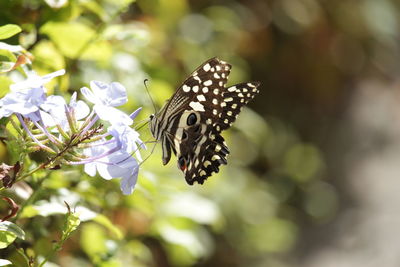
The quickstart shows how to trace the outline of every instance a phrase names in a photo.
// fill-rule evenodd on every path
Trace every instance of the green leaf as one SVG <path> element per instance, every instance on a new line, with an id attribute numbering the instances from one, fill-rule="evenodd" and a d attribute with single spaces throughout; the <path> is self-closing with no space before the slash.
<path id="1" fill-rule="evenodd" d="M 0 76 L 0 97 L 2 97 L 7 93 L 9 92 L 9 86 L 14 82 L 7 76 Z"/>
<path id="2" fill-rule="evenodd" d="M 35 45 L 34 49 L 31 51 L 34 56 L 36 60 L 33 63 L 36 71 L 39 67 L 43 68 L 43 62 L 46 62 L 45 67 L 46 67 L 45 71 L 49 71 L 49 69 L 53 70 L 57 70 L 62 69 L 66 67 L 66 64 L 64 58 L 57 49 L 53 43 L 47 40 L 43 40 L 41 41 Z M 37 60 L 37 65 L 36 63 Z"/>
<path id="3" fill-rule="evenodd" d="M 99 214 L 92 220 L 102 225 L 108 229 L 109 231 L 113 233 L 118 240 L 121 240 L 123 237 L 123 235 L 120 229 L 114 225 L 113 224 L 106 216 Z"/>
<path id="4" fill-rule="evenodd" d="M 0 39 L 6 39 L 11 37 L 20 32 L 21 32 L 21 28 L 17 25 L 13 24 L 6 24 L 8 25 L 1 26 L 0 29 Z"/>
<path id="5" fill-rule="evenodd" d="M 80 224 L 80 220 L 78 215 L 72 212 L 68 212 L 66 218 L 63 229 L 62 234 L 62 240 L 66 240 L 77 228 Z"/>
<path id="6" fill-rule="evenodd" d="M 4 259 L 0 259 L 0 266 L 5 266 L 10 265 L 13 263 L 11 261 Z"/>
<path id="7" fill-rule="evenodd" d="M 82 248 L 91 258 L 95 258 L 99 255 L 107 252 L 106 241 L 106 236 L 105 231 L 103 227 L 97 224 L 93 223 L 85 223 L 82 228 L 81 233 L 80 244 Z"/>
<path id="8" fill-rule="evenodd" d="M 95 34 L 94 30 L 81 23 L 75 22 L 71 23 L 57 22 L 48 22 L 40 28 L 40 32 L 48 35 L 58 48 L 64 56 L 71 58 L 75 58 L 79 56 L 79 53 L 84 46 L 93 38 Z"/>
<path id="9" fill-rule="evenodd" d="M 5 231 L 0 231 L 0 249 L 2 249 L 8 247 L 16 238 L 16 237 L 13 233 Z"/>
<path id="10" fill-rule="evenodd" d="M 41 28 L 40 32 L 48 35 L 63 55 L 70 58 L 79 58 L 100 61 L 108 61 L 111 56 L 112 48 L 109 43 L 105 41 L 97 41 L 97 32 L 84 24 L 76 22 L 71 23 L 55 22 L 48 22 Z"/>
<path id="11" fill-rule="evenodd" d="M 0 249 L 7 247 L 10 244 L 14 241 L 17 237 L 21 239 L 25 239 L 25 234 L 23 230 L 20 227 L 13 223 L 8 221 L 2 221 L 4 222 L 0 222 Z"/>
<path id="12" fill-rule="evenodd" d="M 16 62 L 17 58 L 13 53 L 12 51 L 5 49 L 1 49 L 1 46 L 0 49 L 0 60 L 3 61 L 7 61 Z"/>
<path id="13" fill-rule="evenodd" d="M 29 218 L 39 215 L 39 213 L 37 209 L 33 206 L 31 205 L 27 205 L 29 206 L 25 206 L 25 207 L 22 211 L 21 216 L 20 214 L 20 218 Z"/>

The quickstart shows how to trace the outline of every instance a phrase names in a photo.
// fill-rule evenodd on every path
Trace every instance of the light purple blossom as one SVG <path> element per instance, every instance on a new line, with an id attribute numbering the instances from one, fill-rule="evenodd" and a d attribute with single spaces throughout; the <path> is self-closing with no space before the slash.
<path id="1" fill-rule="evenodd" d="M 66 70 L 62 69 L 55 72 L 42 76 L 37 75 L 34 71 L 28 73 L 27 75 L 27 79 L 24 80 L 10 85 L 10 90 L 13 91 L 17 91 L 25 89 L 39 88 L 43 88 L 45 91 L 44 87 L 42 87 L 52 79 L 58 76 L 64 75 Z"/>
<path id="2" fill-rule="evenodd" d="M 48 82 L 53 78 L 60 75 L 62 75 L 66 72 L 64 70 L 60 70 L 44 76 L 39 76 L 33 72 L 29 74 L 27 79 L 23 81 L 10 85 L 11 92 L 1 99 L 0 100 L 0 118 L 4 117 L 8 117 L 15 113 L 16 114 L 20 114 L 34 121 L 36 121 L 40 119 L 39 115 L 35 113 L 39 111 L 39 106 L 44 103 L 46 97 L 44 84 Z"/>
<path id="3" fill-rule="evenodd" d="M 84 118 L 89 114 L 90 110 L 86 103 L 80 100 L 76 101 L 76 92 L 74 92 L 70 99 L 70 103 L 71 104 L 67 105 L 65 100 L 62 96 L 53 95 L 49 96 L 45 101 L 40 107 L 40 108 L 48 113 L 43 113 L 42 114 L 43 119 L 46 126 L 53 126 L 57 124 L 61 126 L 64 130 L 68 130 L 69 126 L 68 124 L 66 112 L 73 112 L 76 120 L 80 120 Z M 50 113 L 50 117 L 44 114 Z"/>
<path id="4" fill-rule="evenodd" d="M 146 149 L 145 145 L 139 137 L 139 133 L 128 126 L 121 123 L 117 123 L 112 125 L 108 128 L 108 132 L 113 136 L 119 150 L 125 151 L 130 154 L 134 153 L 139 161 L 143 161 L 142 160 L 139 149 L 137 143 L 142 149 Z M 142 108 L 139 108 L 130 115 L 131 119 L 133 119 L 138 115 Z"/>
<path id="5" fill-rule="evenodd" d="M 113 178 L 121 178 L 121 191 L 125 194 L 131 194 L 133 191 L 137 181 L 139 165 L 135 158 L 134 158 L 128 153 L 124 151 L 116 151 L 106 156 L 103 156 L 99 159 L 94 160 L 86 164 L 85 163 L 84 171 L 89 175 L 94 177 L 97 171 L 101 177 L 105 179 L 109 180 Z M 110 150 L 112 145 L 108 143 L 107 145 L 95 146 L 85 150 L 85 154 L 95 158 L 105 154 L 107 150 Z"/>
<path id="6" fill-rule="evenodd" d="M 124 194 L 131 194 L 135 187 L 138 176 L 139 164 L 137 160 L 142 161 L 139 149 L 146 148 L 137 131 L 129 127 L 141 109 L 137 109 L 129 116 L 115 107 L 123 105 L 127 102 L 126 89 L 119 83 L 106 84 L 98 81 L 91 81 L 91 89 L 85 87 L 80 90 L 87 100 L 94 103 L 92 112 L 86 103 L 76 99 L 76 92 L 72 96 L 68 105 L 63 97 L 54 95 L 47 97 L 44 85 L 54 77 L 64 74 L 64 69 L 44 76 L 39 76 L 33 72 L 29 74 L 27 79 L 10 86 L 11 92 L 0 100 L 0 118 L 15 114 L 23 128 L 37 145 L 33 145 L 33 152 L 39 148 L 53 155 L 54 164 L 63 163 L 74 165 L 84 164 L 84 171 L 91 176 L 98 174 L 105 179 L 121 178 L 121 189 Z M 99 119 L 107 121 L 111 124 L 106 133 L 102 125 L 95 125 Z M 26 118 L 30 119 L 34 123 L 26 123 Z M 65 155 L 70 157 L 61 158 Z M 57 137 L 55 133 L 60 133 Z M 136 155 L 135 159 L 132 154 Z M 48 127 L 58 126 L 53 128 Z"/>
<path id="7" fill-rule="evenodd" d="M 136 159 L 132 157 L 132 153 L 135 153 L 137 159 L 142 162 L 142 160 L 139 150 L 140 147 L 145 149 L 145 145 L 141 140 L 138 133 L 127 125 L 120 123 L 112 124 L 108 129 L 108 133 L 114 137 L 110 140 L 103 140 L 97 142 L 83 152 L 89 157 L 81 162 L 85 164 L 84 170 L 88 175 L 93 176 L 98 172 L 100 176 L 106 179 L 121 178 L 121 189 L 124 194 L 131 194 L 133 191 L 137 181 L 139 165 Z M 139 109 L 131 114 L 131 118 L 134 119 L 139 113 L 141 109 Z"/>
<path id="8" fill-rule="evenodd" d="M 127 102 L 127 96 L 125 87 L 121 83 L 115 82 L 108 84 L 98 81 L 91 81 L 90 84 L 91 89 L 84 87 L 80 89 L 82 93 L 86 99 L 94 104 L 93 108 L 96 113 L 100 119 L 110 122 L 112 124 L 118 123 L 122 123 L 127 125 L 131 125 L 133 121 L 130 117 L 123 112 L 115 108 L 115 107 L 123 105 Z"/>

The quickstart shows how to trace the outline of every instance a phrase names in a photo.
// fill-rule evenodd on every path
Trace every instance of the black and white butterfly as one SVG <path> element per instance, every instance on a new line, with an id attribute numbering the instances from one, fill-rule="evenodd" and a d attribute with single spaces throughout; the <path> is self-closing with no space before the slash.
<path id="1" fill-rule="evenodd" d="M 195 182 L 202 184 L 214 172 L 218 173 L 220 164 L 227 164 L 226 156 L 230 153 L 220 132 L 229 128 L 235 120 L 243 107 L 258 93 L 259 82 L 252 82 L 242 83 L 225 88 L 231 65 L 217 58 L 211 58 L 205 62 L 192 73 L 183 83 L 157 114 L 150 116 L 151 123 L 150 128 L 152 135 L 158 140 L 162 142 L 163 164 L 167 164 L 171 159 L 171 149 L 178 158 L 178 168 L 183 171 L 187 183 L 191 185 Z"/>

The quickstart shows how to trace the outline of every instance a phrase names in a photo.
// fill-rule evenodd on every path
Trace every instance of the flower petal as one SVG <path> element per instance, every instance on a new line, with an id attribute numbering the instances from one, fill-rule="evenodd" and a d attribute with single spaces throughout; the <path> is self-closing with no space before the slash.
<path id="1" fill-rule="evenodd" d="M 137 109 L 128 116 L 133 120 L 136 118 L 141 111 L 142 109 L 142 107 L 140 107 Z"/>
<path id="2" fill-rule="evenodd" d="M 137 166 L 129 176 L 123 177 L 122 178 L 120 185 L 121 190 L 124 195 L 128 195 L 133 193 L 135 186 L 137 182 L 138 176 L 139 167 Z"/>
<path id="3" fill-rule="evenodd" d="M 128 115 L 121 111 L 115 108 L 104 105 L 102 105 L 96 104 L 93 108 L 96 113 L 100 118 L 101 119 L 109 122 L 112 124 L 121 123 L 127 125 L 131 125 L 133 122 L 131 118 Z"/>
<path id="4" fill-rule="evenodd" d="M 114 82 L 110 84 L 110 90 L 106 93 L 108 93 L 107 96 L 108 96 L 110 101 L 109 104 L 111 106 L 120 106 L 126 103 L 128 99 L 127 100 L 127 95 L 125 87 L 121 84 L 117 82 Z"/>
<path id="5" fill-rule="evenodd" d="M 86 87 L 82 87 L 81 90 L 81 92 L 86 99 L 90 102 L 95 104 L 99 101 L 98 100 L 94 93 L 90 89 Z"/>

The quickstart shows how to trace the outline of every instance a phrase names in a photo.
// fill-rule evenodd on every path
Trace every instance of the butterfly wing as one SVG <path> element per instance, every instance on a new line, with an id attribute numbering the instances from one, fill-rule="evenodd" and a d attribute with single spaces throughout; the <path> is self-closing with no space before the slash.
<path id="1" fill-rule="evenodd" d="M 171 148 L 178 158 L 178 167 L 184 172 L 187 183 L 191 185 L 195 182 L 202 184 L 213 172 L 218 172 L 220 165 L 227 163 L 226 156 L 230 153 L 220 132 L 231 126 L 242 108 L 258 93 L 258 83 L 244 83 L 229 87 L 225 87 L 231 69 L 231 65 L 217 58 L 211 58 L 196 69 L 183 83 L 167 103 L 152 119 L 151 130 L 155 138 L 163 142 L 163 163 L 167 164 L 171 156 Z"/>

